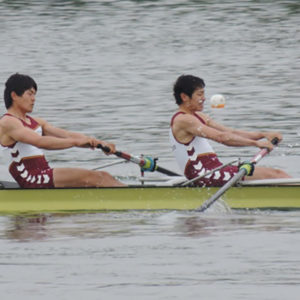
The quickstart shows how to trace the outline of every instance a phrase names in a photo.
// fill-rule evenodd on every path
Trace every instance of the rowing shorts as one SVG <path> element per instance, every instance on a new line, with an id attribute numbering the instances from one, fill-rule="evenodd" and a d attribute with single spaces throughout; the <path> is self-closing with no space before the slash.
<path id="1" fill-rule="evenodd" d="M 53 169 L 49 167 L 48 163 L 44 156 L 40 156 L 32 158 L 25 158 L 20 161 L 20 163 L 14 162 L 11 164 L 9 170 L 11 175 L 22 188 L 54 188 Z"/>
<path id="2" fill-rule="evenodd" d="M 202 175 L 222 165 L 215 153 L 206 153 L 208 154 L 199 155 L 195 161 L 189 161 L 185 169 L 185 175 L 188 179 L 192 179 Z M 203 187 L 204 186 L 218 186 L 216 187 L 222 186 L 234 176 L 240 169 L 236 166 L 225 166 L 225 167 L 211 174 L 200 179 L 193 183 L 194 185 Z"/>

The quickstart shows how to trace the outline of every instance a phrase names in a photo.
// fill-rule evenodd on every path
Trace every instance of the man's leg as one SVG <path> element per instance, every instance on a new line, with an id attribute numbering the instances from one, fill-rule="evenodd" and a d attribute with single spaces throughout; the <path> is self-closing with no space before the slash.
<path id="1" fill-rule="evenodd" d="M 124 184 L 117 180 L 107 172 L 90 170 L 78 168 L 53 168 L 54 186 L 57 187 L 116 187 L 125 186 Z"/>
<path id="2" fill-rule="evenodd" d="M 267 179 L 286 178 L 292 178 L 287 173 L 279 169 L 276 169 L 268 167 L 262 167 L 256 166 L 254 172 L 252 176 L 247 176 L 246 175 L 245 180 L 250 180 Z"/>

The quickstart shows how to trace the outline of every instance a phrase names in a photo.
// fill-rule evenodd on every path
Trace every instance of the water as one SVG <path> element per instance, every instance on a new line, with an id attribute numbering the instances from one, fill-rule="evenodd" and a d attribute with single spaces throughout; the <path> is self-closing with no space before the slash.
<path id="1" fill-rule="evenodd" d="M 0 80 L 1 86 L 13 72 L 28 73 L 38 82 L 38 92 L 34 114 L 39 116 L 58 126 L 92 135 L 114 142 L 118 149 L 138 155 L 142 153 L 157 156 L 161 165 L 176 170 L 176 166 L 168 145 L 168 126 L 170 117 L 176 108 L 172 95 L 172 84 L 181 73 L 190 73 L 203 77 L 206 83 L 207 100 L 215 93 L 225 94 L 227 101 L 225 110 L 213 110 L 207 105 L 205 111 L 218 121 L 228 126 L 250 130 L 277 130 L 283 133 L 284 139 L 280 146 L 259 164 L 283 168 L 293 176 L 299 177 L 299 117 L 300 33 L 300 1 L 243 0 L 239 1 L 125 1 L 0 1 Z M 103 299 L 184 299 L 221 299 L 297 299 L 299 278 L 299 212 L 221 212 L 217 210 L 201 216 L 195 213 L 114 213 L 68 216 L 48 216 L 33 220 L 4 216 L 0 217 L 0 295 L 10 299 L 49 299 L 55 297 L 62 299 Z M 72 149 L 60 151 L 46 151 L 47 157 L 54 166 L 79 166 L 91 168 L 111 160 L 97 151 Z M 242 149 L 213 144 L 214 148 L 224 160 L 252 156 L 257 149 L 252 148 Z M 124 168 L 112 168 L 113 172 L 130 175 L 138 174 L 137 167 L 126 164 Z M 0 154 L 0 180 L 9 178 Z"/>
<path id="2" fill-rule="evenodd" d="M 222 214 L 208 213 L 201 215 L 195 213 L 161 212 L 154 213 L 132 212 L 64 216 L 50 216 L 38 219 L 16 218 L 0 218 L 1 229 L 0 234 L 1 247 L 0 264 L 1 271 L 0 288 L 6 299 L 49 299 L 81 299 L 85 297 L 89 299 L 218 299 L 289 299 L 298 299 L 300 274 L 299 247 L 299 213 L 267 212 L 239 212 Z"/>

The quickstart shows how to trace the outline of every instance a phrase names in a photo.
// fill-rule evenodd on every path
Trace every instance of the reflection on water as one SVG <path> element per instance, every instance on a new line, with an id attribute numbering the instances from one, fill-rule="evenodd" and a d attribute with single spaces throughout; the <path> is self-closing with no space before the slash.
<path id="1" fill-rule="evenodd" d="M 3 237 L 1 238 L 9 239 L 17 241 L 22 242 L 47 239 L 49 237 L 47 233 L 46 224 L 47 224 L 48 216 L 44 215 L 38 215 L 36 216 L 17 216 L 9 218 L 9 223 L 7 224 L 7 228 L 3 229 Z"/>
<path id="2" fill-rule="evenodd" d="M 296 218 L 299 212 L 290 213 L 281 213 L 269 211 L 253 211 L 237 210 L 231 211 L 212 208 L 212 210 L 206 213 L 180 212 L 132 212 L 116 213 L 68 214 L 37 215 L 31 216 L 17 216 L 11 217 L 3 224 L 2 233 L 2 239 L 9 239 L 21 242 L 40 240 L 65 239 L 96 239 L 126 237 L 143 235 L 143 232 L 148 232 L 179 236 L 184 237 L 205 237 L 228 233 L 230 234 L 234 231 L 240 231 L 275 232 L 281 230 L 289 230 L 294 233 L 299 232 L 298 225 L 299 221 Z"/>

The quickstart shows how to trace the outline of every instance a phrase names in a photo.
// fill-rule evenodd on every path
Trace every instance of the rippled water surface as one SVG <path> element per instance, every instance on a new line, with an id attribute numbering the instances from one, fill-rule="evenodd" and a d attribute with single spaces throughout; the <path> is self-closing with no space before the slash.
<path id="1" fill-rule="evenodd" d="M 168 143 L 168 127 L 170 118 L 176 107 L 172 95 L 172 84 L 181 73 L 190 73 L 205 78 L 207 98 L 216 93 L 223 93 L 227 100 L 225 109 L 211 110 L 208 101 L 205 111 L 217 120 L 228 126 L 253 130 L 277 130 L 283 132 L 284 140 L 261 164 L 284 168 L 293 176 L 300 177 L 299 167 L 300 133 L 299 117 L 300 73 L 300 4 L 298 0 L 184 1 L 54 1 L 8 1 L 0 0 L 0 83 L 3 89 L 6 79 L 14 72 L 26 73 L 34 77 L 38 85 L 37 100 L 34 113 L 58 126 L 87 133 L 114 142 L 120 150 L 138 155 L 142 153 L 159 157 L 159 164 L 177 170 Z M 42 216 L 34 218 L 0 216 L 0 296 L 9 299 L 83 299 L 225 299 L 298 299 L 300 278 L 299 255 L 299 212 L 222 212 L 214 211 L 206 214 L 168 212 L 148 213 L 134 212 L 95 214 Z M 45 153 L 53 166 L 83 166 L 91 168 L 111 160 L 97 151 L 73 149 Z M 217 144 L 212 144 L 223 159 L 252 156 L 256 150 L 225 147 Z M 127 164 L 121 169 L 116 167 L 112 170 L 120 175 L 133 175 L 138 173 L 136 167 Z M 3 158 L 0 153 L 0 179 L 9 179 Z M 1 115 L 5 111 L 3 104 L 0 108 Z"/>
<path id="2" fill-rule="evenodd" d="M 299 247 L 300 213 L 240 212 L 222 214 L 208 213 L 200 215 L 196 213 L 161 212 L 155 213 L 131 212 L 133 213 L 113 213 L 65 216 L 48 216 L 32 218 L 19 217 L 9 218 L 0 217 L 0 242 L 1 246 L 0 263 L 0 292 L 10 299 L 53 299 L 81 299 L 85 297 L 89 299 L 234 299 L 298 299 L 300 274 Z"/>

